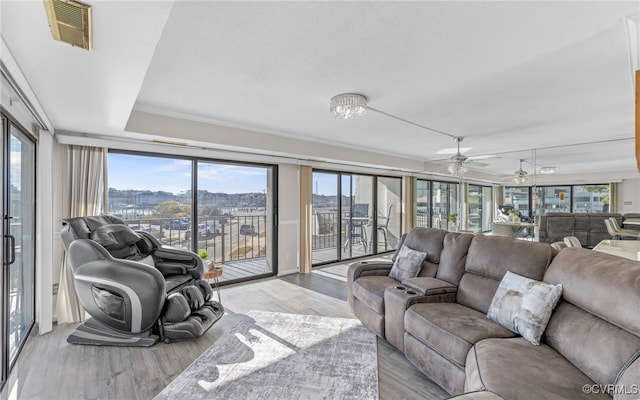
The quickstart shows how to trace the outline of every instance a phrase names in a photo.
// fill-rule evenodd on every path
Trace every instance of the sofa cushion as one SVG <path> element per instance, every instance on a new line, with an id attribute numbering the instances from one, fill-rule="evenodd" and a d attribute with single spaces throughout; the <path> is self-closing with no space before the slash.
<path id="1" fill-rule="evenodd" d="M 554 285 L 530 279 L 507 271 L 494 296 L 487 315 L 488 318 L 513 332 L 518 333 L 534 345 L 539 345 L 541 337 L 546 327 L 551 314 L 559 299 L 563 289 L 560 284 Z"/>
<path id="2" fill-rule="evenodd" d="M 376 312 L 382 314 L 384 313 L 384 291 L 388 288 L 399 284 L 398 281 L 388 276 L 362 276 L 353 283 L 352 289 L 352 293 L 355 298 L 357 298 Z"/>
<path id="3" fill-rule="evenodd" d="M 482 339 L 496 337 L 505 338 L 514 337 L 514 333 L 487 319 L 485 314 L 456 303 L 423 303 L 412 305 L 405 314 L 405 331 L 441 354 L 448 359 L 461 367 L 465 365 L 466 356 L 472 345 Z"/>
<path id="4" fill-rule="evenodd" d="M 460 281 L 457 299 L 458 303 L 468 306 L 486 314 L 499 283 L 506 272 L 510 271 L 535 280 L 542 280 L 547 267 L 551 261 L 553 253 L 551 246 L 545 243 L 533 242 L 500 237 L 476 235 L 471 242 L 466 259 L 465 272 Z"/>
<path id="5" fill-rule="evenodd" d="M 545 341 L 595 382 L 602 385 L 613 384 L 621 370 L 640 348 L 640 263 L 619 257 L 584 249 L 568 248 L 557 255 L 545 276 L 546 282 L 563 284 L 562 300 L 552 315 L 545 333 Z"/>
<path id="6" fill-rule="evenodd" d="M 532 346 L 522 338 L 512 338 L 510 339 L 488 339 L 477 342 L 468 354 L 466 361 L 466 390 L 471 391 L 487 390 L 497 394 L 506 399 L 530 399 L 535 398 L 536 400 L 575 399 L 593 400 L 598 399 L 612 399 L 608 396 L 600 393 L 591 393 L 587 390 L 582 390 L 587 385 L 593 385 L 593 381 L 550 347 L 546 345 Z"/>
<path id="7" fill-rule="evenodd" d="M 457 286 L 459 283 L 464 271 L 469 247 L 474 236 L 473 234 L 467 234 L 451 232 L 444 237 L 444 247 L 441 254 L 441 259 L 437 271 L 436 278 L 450 283 Z"/>
<path id="8" fill-rule="evenodd" d="M 390 271 L 389 276 L 399 281 L 409 278 L 413 278 L 417 276 L 421 268 L 427 254 L 426 252 L 415 250 L 406 245 L 403 245 L 399 252 L 393 265 Z"/>
<path id="9" fill-rule="evenodd" d="M 637 314 L 640 309 L 640 263 L 615 256 L 590 250 L 569 248 L 564 250 L 555 257 L 544 278 L 545 282 L 563 284 L 563 299 L 640 337 L 640 319 Z M 629 304 L 629 307 L 620 307 L 621 304 Z"/>
<path id="10" fill-rule="evenodd" d="M 444 246 L 443 241 L 448 232 L 443 230 L 431 228 L 416 227 L 409 232 L 403 244 L 415 250 L 426 252 L 427 254 L 425 261 L 435 264 L 439 264 L 442 251 Z"/>
<path id="11" fill-rule="evenodd" d="M 545 342 L 583 372 L 587 376 L 597 384 L 605 385 L 614 384 L 618 376 L 630 360 L 634 358 L 640 349 L 640 337 L 623 330 L 567 302 L 560 302 L 554 311 L 545 332 Z M 617 312 L 622 307 L 618 307 L 611 312 Z"/>

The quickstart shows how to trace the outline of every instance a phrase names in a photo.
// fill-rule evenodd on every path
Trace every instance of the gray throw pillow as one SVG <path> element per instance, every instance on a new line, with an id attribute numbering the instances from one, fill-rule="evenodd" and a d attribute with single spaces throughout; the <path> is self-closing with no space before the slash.
<path id="1" fill-rule="evenodd" d="M 515 333 L 519 334 L 534 345 L 539 345 L 541 336 L 546 328 L 552 312 L 560 298 L 562 291 L 562 284 L 550 284 L 530 279 L 508 271 L 504 276 L 492 300 L 487 316 L 491 320 Z"/>
<path id="2" fill-rule="evenodd" d="M 391 270 L 389 276 L 399 281 L 401 281 L 407 278 L 415 278 L 419 273 L 423 262 L 428 253 L 415 250 L 405 245 L 403 245 L 399 251 Z"/>

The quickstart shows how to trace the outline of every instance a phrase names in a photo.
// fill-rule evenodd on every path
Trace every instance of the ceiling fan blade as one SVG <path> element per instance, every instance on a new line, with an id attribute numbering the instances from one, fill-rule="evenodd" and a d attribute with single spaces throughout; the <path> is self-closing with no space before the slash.
<path id="1" fill-rule="evenodd" d="M 471 160 L 476 160 L 495 159 L 500 159 L 503 157 L 496 155 L 479 155 L 477 156 L 469 156 L 468 159 Z"/>
<path id="2" fill-rule="evenodd" d="M 464 164 L 470 165 L 468 166 L 479 167 L 486 167 L 490 164 L 474 161 L 468 161 Z"/>

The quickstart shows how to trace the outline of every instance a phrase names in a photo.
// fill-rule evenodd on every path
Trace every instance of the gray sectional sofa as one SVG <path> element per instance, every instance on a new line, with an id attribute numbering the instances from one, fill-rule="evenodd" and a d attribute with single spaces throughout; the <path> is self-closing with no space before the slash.
<path id="1" fill-rule="evenodd" d="M 550 243 L 561 241 L 568 236 L 576 236 L 584 247 L 592 248 L 601 241 L 607 239 L 611 239 L 611 235 L 608 232 L 604 220 L 611 217 L 615 218 L 621 227 L 624 218 L 622 214 L 614 213 L 550 213 L 540 217 L 539 224 L 539 238 L 540 242 Z"/>
<path id="2" fill-rule="evenodd" d="M 397 253 L 391 262 L 372 261 L 355 263 L 348 270 L 348 300 L 354 313 L 363 323 L 404 353 L 415 366 L 449 393 L 464 399 L 637 399 L 640 382 L 640 263 L 584 249 L 568 248 L 556 255 L 549 244 L 515 240 L 507 238 L 448 232 L 429 228 L 415 228 L 398 244 L 428 253 L 418 276 L 398 281 L 388 276 Z M 486 317 L 495 294 L 507 271 L 551 285 L 562 285 L 562 296 L 551 314 L 539 346 Z"/>

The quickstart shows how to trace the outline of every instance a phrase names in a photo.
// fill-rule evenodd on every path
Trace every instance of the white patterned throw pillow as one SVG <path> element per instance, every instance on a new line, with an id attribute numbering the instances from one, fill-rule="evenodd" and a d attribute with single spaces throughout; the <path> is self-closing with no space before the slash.
<path id="1" fill-rule="evenodd" d="M 423 262 L 426 257 L 427 253 L 415 250 L 405 245 L 403 245 L 400 250 L 389 274 L 389 276 L 399 281 L 401 281 L 407 278 L 415 278 L 419 273 Z"/>
<path id="2" fill-rule="evenodd" d="M 504 276 L 492 300 L 487 316 L 491 320 L 512 331 L 521 335 L 534 345 L 539 345 L 541 336 L 546 328 L 552 312 L 560 298 L 562 291 L 562 284 L 550 284 L 530 279 L 508 271 Z"/>

